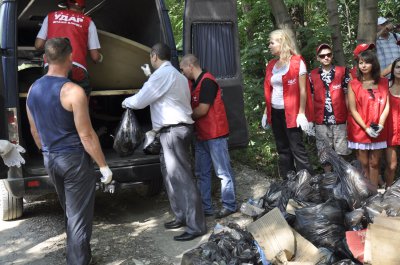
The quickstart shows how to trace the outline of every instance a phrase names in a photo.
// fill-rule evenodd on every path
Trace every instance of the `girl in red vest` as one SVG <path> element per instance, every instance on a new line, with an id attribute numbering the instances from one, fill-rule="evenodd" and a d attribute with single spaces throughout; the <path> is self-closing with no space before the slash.
<path id="1" fill-rule="evenodd" d="M 279 169 L 281 177 L 286 178 L 289 171 L 293 171 L 306 169 L 313 175 L 312 167 L 310 163 L 303 143 L 302 130 L 308 132 L 311 130 L 313 118 L 313 109 L 309 84 L 306 67 L 303 58 L 297 54 L 296 47 L 293 41 L 285 30 L 274 30 L 270 35 L 269 50 L 277 58 L 272 60 L 267 64 L 264 88 L 266 103 L 266 108 L 263 117 L 262 124 L 264 128 L 267 123 L 271 124 L 279 156 Z"/>
<path id="2" fill-rule="evenodd" d="M 390 108 L 388 117 L 386 121 L 387 133 L 387 142 L 388 146 L 386 150 L 386 160 L 388 164 L 386 168 L 386 179 L 385 177 L 386 186 L 388 187 L 392 185 L 394 179 L 394 175 L 397 167 L 397 158 L 396 147 L 400 145 L 400 58 L 397 58 L 391 66 L 390 84 L 389 91 L 389 100 Z"/>
<path id="3" fill-rule="evenodd" d="M 383 150 L 387 147 L 387 136 L 384 128 L 385 122 L 389 112 L 388 91 L 388 80 L 380 77 L 380 66 L 374 51 L 368 50 L 358 54 L 358 59 L 357 78 L 350 81 L 348 93 L 349 109 L 348 124 L 347 122 L 349 148 L 357 150 L 357 158 L 361 163 L 364 171 L 366 175 L 375 186 L 378 186 L 379 162 Z"/>

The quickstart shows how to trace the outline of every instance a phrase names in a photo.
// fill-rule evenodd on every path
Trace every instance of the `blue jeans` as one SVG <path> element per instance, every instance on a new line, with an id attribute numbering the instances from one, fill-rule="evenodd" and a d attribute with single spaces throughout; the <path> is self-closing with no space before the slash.
<path id="1" fill-rule="evenodd" d="M 204 211 L 206 214 L 213 213 L 211 197 L 211 168 L 213 165 L 217 177 L 221 179 L 221 198 L 223 207 L 231 211 L 236 211 L 237 208 L 236 201 L 234 179 L 232 168 L 231 168 L 227 142 L 227 138 L 217 138 L 212 140 L 202 141 L 196 140 L 195 151 L 195 174 L 198 178 L 198 185 L 201 195 Z"/>

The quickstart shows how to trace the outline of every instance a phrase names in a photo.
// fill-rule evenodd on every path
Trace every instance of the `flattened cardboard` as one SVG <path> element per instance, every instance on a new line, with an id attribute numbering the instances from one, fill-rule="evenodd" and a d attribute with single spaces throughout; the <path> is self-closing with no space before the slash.
<path id="1" fill-rule="evenodd" d="M 400 264 L 400 254 L 399 256 L 400 242 L 399 240 L 400 236 L 400 231 L 378 225 L 372 224 L 369 229 L 371 237 L 371 248 L 372 264 L 398 265 Z"/>
<path id="2" fill-rule="evenodd" d="M 267 259 L 271 260 L 281 251 L 285 251 L 287 260 L 291 260 L 294 255 L 295 251 L 295 238 L 291 228 L 289 226 L 278 208 L 275 208 L 269 212 L 259 219 L 252 223 L 247 226 L 247 229 L 254 237 L 263 250 Z"/>
<path id="3" fill-rule="evenodd" d="M 295 243 L 296 247 L 295 252 L 294 262 L 290 262 L 288 263 L 293 265 L 297 264 L 301 264 L 304 265 L 311 264 L 315 264 L 320 261 L 323 257 L 323 255 L 313 244 L 303 237 L 296 231 L 293 228 L 293 233 L 295 237 Z"/>
<path id="4" fill-rule="evenodd" d="M 147 79 L 140 67 L 145 63 L 150 64 L 150 59 L 149 55 L 151 50 L 150 48 L 134 41 L 102 30 L 98 30 L 98 34 L 101 47 L 100 51 L 104 57 L 103 62 L 98 64 L 93 63 L 90 58 L 87 59 L 89 76 L 91 85 L 94 90 L 115 89 L 126 89 L 141 88 L 143 84 Z"/>

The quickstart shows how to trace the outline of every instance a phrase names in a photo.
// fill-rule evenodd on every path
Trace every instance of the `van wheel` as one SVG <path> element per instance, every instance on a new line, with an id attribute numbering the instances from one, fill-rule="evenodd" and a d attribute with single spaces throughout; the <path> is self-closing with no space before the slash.
<path id="1" fill-rule="evenodd" d="M 7 221 L 16 219 L 22 216 L 23 210 L 23 198 L 14 197 L 11 193 L 9 193 L 5 186 L 5 181 L 7 180 L 0 180 L 0 219 L 4 221 Z"/>
<path id="2" fill-rule="evenodd" d="M 147 191 L 146 195 L 149 196 L 153 196 L 158 195 L 161 191 L 163 187 L 163 180 L 161 176 L 153 178 L 150 182 L 147 183 Z"/>

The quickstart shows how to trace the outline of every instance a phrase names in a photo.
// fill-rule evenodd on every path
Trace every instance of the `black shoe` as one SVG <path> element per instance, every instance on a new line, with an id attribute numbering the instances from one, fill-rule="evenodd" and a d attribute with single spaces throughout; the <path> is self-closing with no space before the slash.
<path id="1" fill-rule="evenodd" d="M 176 236 L 175 235 L 173 239 L 176 241 L 189 241 L 194 239 L 200 236 L 201 235 L 196 235 L 185 232 L 183 234 Z"/>
<path id="2" fill-rule="evenodd" d="M 171 221 L 166 223 L 164 223 L 164 227 L 167 229 L 172 229 L 179 228 L 184 226 L 184 223 L 180 221 L 176 220 Z"/>
<path id="3" fill-rule="evenodd" d="M 220 219 L 228 216 L 234 213 L 235 213 L 235 211 L 231 211 L 225 208 L 221 208 L 223 209 L 219 211 L 215 216 L 216 219 Z"/>

